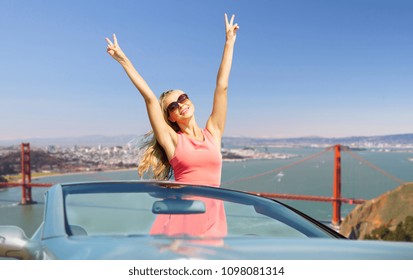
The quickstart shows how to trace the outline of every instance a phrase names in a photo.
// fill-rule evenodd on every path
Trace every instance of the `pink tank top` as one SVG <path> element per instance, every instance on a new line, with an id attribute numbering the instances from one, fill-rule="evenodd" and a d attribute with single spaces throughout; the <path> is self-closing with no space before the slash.
<path id="1" fill-rule="evenodd" d="M 174 172 L 175 181 L 201 185 L 213 186 L 218 187 L 221 181 L 222 157 L 221 153 L 213 137 L 207 129 L 203 129 L 202 132 L 204 136 L 204 141 L 201 141 L 187 137 L 182 133 L 178 131 L 178 141 L 175 153 L 170 162 Z"/>
<path id="2" fill-rule="evenodd" d="M 204 141 L 200 141 L 186 137 L 183 133 L 178 133 L 178 142 L 174 156 L 170 161 L 172 167 L 174 171 L 175 181 L 186 183 L 219 187 L 221 178 L 222 156 L 212 136 L 206 128 L 202 132 L 204 136 Z M 224 205 L 223 201 L 209 198 L 193 197 L 193 199 L 202 200 L 206 207 L 206 212 L 202 214 L 190 215 L 158 215 L 155 220 L 150 232 L 151 235 L 162 234 L 171 236 L 184 234 L 192 236 L 205 237 L 225 237 L 227 233 L 227 225 Z"/>

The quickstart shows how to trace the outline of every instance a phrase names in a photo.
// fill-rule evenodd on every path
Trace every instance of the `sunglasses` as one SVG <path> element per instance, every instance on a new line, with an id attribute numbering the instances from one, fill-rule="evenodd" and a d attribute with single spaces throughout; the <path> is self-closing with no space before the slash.
<path id="1" fill-rule="evenodd" d="M 188 100 L 189 98 L 187 94 L 182 94 L 178 97 L 177 101 L 171 102 L 167 107 L 167 112 L 170 113 L 177 109 L 179 107 L 179 103 L 182 104 Z"/>

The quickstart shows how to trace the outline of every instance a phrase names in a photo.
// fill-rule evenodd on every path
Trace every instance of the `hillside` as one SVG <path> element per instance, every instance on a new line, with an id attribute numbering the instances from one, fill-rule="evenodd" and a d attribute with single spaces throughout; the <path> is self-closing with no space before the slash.
<path id="1" fill-rule="evenodd" d="M 340 227 L 340 233 L 352 239 L 364 239 L 365 236 L 373 231 L 383 225 L 388 227 L 390 230 L 394 230 L 399 223 L 404 221 L 407 216 L 413 216 L 413 183 L 407 183 L 396 188 L 374 199 L 370 200 L 363 204 L 359 205 L 349 213 L 343 221 Z"/>
<path id="2" fill-rule="evenodd" d="M 36 150 L 32 150 L 30 154 L 31 170 L 35 172 L 41 170 L 45 168 L 50 169 L 58 168 L 62 169 L 68 164 L 64 159 L 60 159 L 43 151 Z M 21 151 L 15 151 L 5 155 L 0 156 L 0 175 L 16 174 L 21 172 Z"/>

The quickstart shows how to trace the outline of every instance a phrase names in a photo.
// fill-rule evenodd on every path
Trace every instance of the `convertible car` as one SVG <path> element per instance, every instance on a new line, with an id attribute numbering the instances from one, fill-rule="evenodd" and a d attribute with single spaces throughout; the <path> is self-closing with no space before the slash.
<path id="1" fill-rule="evenodd" d="M 243 192 L 228 189 L 169 182 L 139 181 L 64 183 L 55 185 L 46 192 L 44 219 L 41 225 L 31 238 L 27 238 L 23 230 L 14 226 L 0 226 L 0 257 L 22 259 L 73 259 L 77 260 L 90 259 L 123 259 L 161 260 L 168 259 L 270 259 L 299 260 L 312 259 L 324 260 L 335 259 L 413 259 L 413 243 L 373 241 L 362 241 L 348 240 L 329 227 L 318 222 L 297 210 L 277 201 Z"/>

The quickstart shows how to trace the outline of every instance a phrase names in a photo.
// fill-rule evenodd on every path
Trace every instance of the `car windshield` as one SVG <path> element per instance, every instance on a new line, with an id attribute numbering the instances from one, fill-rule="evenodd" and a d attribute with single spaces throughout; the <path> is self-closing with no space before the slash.
<path id="1" fill-rule="evenodd" d="M 72 185 L 63 187 L 66 219 L 66 227 L 69 235 L 125 235 L 129 236 L 150 235 L 184 236 L 217 238 L 243 236 L 263 236 L 297 238 L 320 237 L 333 237 L 328 233 L 314 225 L 309 221 L 287 208 L 283 205 L 268 199 L 254 196 L 239 192 L 216 188 L 189 186 L 182 186 L 164 187 L 154 184 L 146 184 L 97 183 L 84 185 Z"/>

